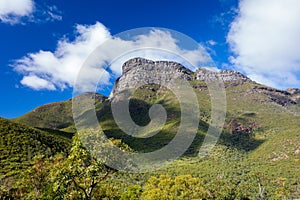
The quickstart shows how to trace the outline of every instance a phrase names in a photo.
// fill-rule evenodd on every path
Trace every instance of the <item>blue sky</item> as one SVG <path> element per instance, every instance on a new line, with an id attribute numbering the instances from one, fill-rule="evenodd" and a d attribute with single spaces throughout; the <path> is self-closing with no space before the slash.
<path id="1" fill-rule="evenodd" d="M 80 60 L 79 55 L 83 54 L 79 49 L 90 49 L 108 37 L 130 29 L 144 27 L 161 27 L 175 30 L 187 35 L 196 41 L 210 53 L 218 68 L 223 69 L 234 69 L 244 73 L 259 82 L 279 88 L 299 87 L 300 71 L 299 41 L 297 39 L 300 32 L 298 11 L 300 7 L 299 0 L 287 0 L 283 6 L 282 1 L 258 0 L 220 0 L 200 1 L 196 0 L 176 1 L 163 0 L 141 1 L 134 0 L 124 1 L 118 1 L 78 0 L 74 1 L 64 0 L 16 0 L 15 5 L 11 5 L 10 0 L 1 0 L 0 5 L 0 70 L 0 86 L 3 92 L 0 102 L 0 117 L 13 118 L 21 115 L 40 105 L 51 102 L 65 100 L 72 97 L 72 76 L 62 74 L 73 68 L 71 58 Z M 104 93 L 109 95 L 109 85 Z M 62 64 L 55 64 L 51 65 L 50 62 Z"/>

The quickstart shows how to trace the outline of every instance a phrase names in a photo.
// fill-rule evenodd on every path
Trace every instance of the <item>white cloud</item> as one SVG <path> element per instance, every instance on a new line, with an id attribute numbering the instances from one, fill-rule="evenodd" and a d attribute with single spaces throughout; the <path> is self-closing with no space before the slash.
<path id="1" fill-rule="evenodd" d="M 48 21 L 56 21 L 54 20 L 60 21 L 62 20 L 61 11 L 60 12 L 56 6 L 47 6 L 49 7 L 45 10 L 47 11 L 44 11 L 44 15 L 48 15 L 49 16 L 45 19 Z"/>
<path id="2" fill-rule="evenodd" d="M 78 34 L 74 41 L 69 41 L 65 38 L 58 41 L 57 49 L 53 52 L 47 51 L 40 51 L 36 53 L 31 53 L 24 57 L 16 61 L 13 66 L 16 71 L 22 73 L 25 77 L 34 75 L 50 83 L 56 87 L 54 88 L 64 89 L 73 86 L 75 80 L 83 63 L 88 56 L 97 46 L 106 40 L 111 37 L 110 34 L 104 26 L 100 23 L 96 23 L 95 25 L 90 26 L 76 25 L 76 34 Z M 48 89 L 48 87 L 43 88 L 41 87 L 36 88 L 36 82 L 34 81 L 31 83 L 26 81 L 26 86 L 31 87 L 35 89 Z"/>
<path id="3" fill-rule="evenodd" d="M 51 90 L 55 90 L 55 86 L 51 83 L 44 79 L 38 77 L 34 75 L 30 75 L 23 77 L 23 79 L 21 81 L 22 84 L 26 86 L 28 86 L 36 90 L 45 89 Z"/>
<path id="4" fill-rule="evenodd" d="M 300 71 L 300 42 L 299 38 L 300 32 L 300 0 L 241 0 L 239 4 L 239 9 L 237 17 L 231 24 L 227 40 L 231 48 L 235 55 L 230 59 L 237 69 L 243 71 L 255 80 L 262 83 L 281 88 L 290 87 L 300 87 L 300 76 L 298 76 Z"/>
<path id="5" fill-rule="evenodd" d="M 27 16 L 27 17 L 33 12 L 34 8 L 34 4 L 33 0 L 1 0 L 0 3 L 0 21 L 4 22 L 5 23 L 9 23 L 14 24 L 19 22 L 20 18 Z"/>
<path id="6" fill-rule="evenodd" d="M 39 5 L 34 2 L 34 0 L 0 0 L 0 22 L 14 25 L 15 24 L 27 22 L 41 22 L 54 21 L 58 21 L 62 20 L 61 12 L 58 10 L 56 6 L 48 6 L 43 4 Z"/>
<path id="7" fill-rule="evenodd" d="M 66 38 L 59 40 L 55 52 L 45 51 L 40 51 L 36 53 L 30 53 L 26 56 L 17 60 L 13 65 L 14 70 L 22 74 L 29 81 L 21 82 L 24 85 L 36 89 L 49 89 L 48 85 L 43 85 L 27 78 L 33 76 L 46 81 L 51 85 L 50 89 L 63 89 L 73 87 L 79 72 L 84 75 L 83 82 L 77 82 L 83 90 L 93 90 L 92 86 L 96 83 L 101 75 L 100 87 L 101 86 L 110 84 L 110 78 L 120 75 L 122 64 L 127 60 L 134 57 L 143 57 L 154 60 L 169 60 L 182 61 L 178 55 L 187 60 L 192 64 L 196 66 L 208 62 L 210 59 L 203 46 L 199 45 L 193 50 L 182 49 L 177 42 L 168 31 L 154 29 L 147 33 L 139 35 L 132 40 L 124 39 L 117 37 L 113 37 L 105 26 L 98 22 L 96 24 L 88 26 L 86 25 L 77 25 L 75 32 L 76 36 L 73 42 Z M 89 63 L 85 63 L 87 67 L 84 71 L 80 71 L 83 64 L 88 57 Z M 109 70 L 105 69 L 105 65 L 114 61 Z M 162 51 L 157 51 L 157 49 L 168 49 L 169 52 Z M 124 55 L 119 57 L 123 52 L 128 52 Z M 101 44 L 100 48 L 96 48 Z"/>
<path id="8" fill-rule="evenodd" d="M 213 46 L 217 45 L 217 42 L 213 40 L 209 40 L 208 42 L 207 40 L 207 44 L 211 46 Z"/>

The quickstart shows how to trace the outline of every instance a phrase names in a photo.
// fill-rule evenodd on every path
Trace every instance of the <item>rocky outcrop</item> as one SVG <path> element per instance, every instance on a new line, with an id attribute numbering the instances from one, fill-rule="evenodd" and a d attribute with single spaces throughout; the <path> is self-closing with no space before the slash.
<path id="1" fill-rule="evenodd" d="M 161 85 L 170 81 L 173 79 L 183 79 L 189 81 L 194 79 L 194 73 L 180 64 L 175 62 L 167 61 L 153 61 L 141 58 L 136 58 L 128 60 L 122 67 L 123 72 L 122 76 L 117 79 L 111 94 L 110 95 L 110 99 L 117 92 L 121 91 L 124 89 L 134 85 L 137 83 L 150 84 L 154 82 Z M 158 76 L 152 75 L 154 74 L 160 75 Z"/>
<path id="2" fill-rule="evenodd" d="M 291 98 L 292 100 L 298 103 L 300 103 L 300 89 L 296 88 L 290 88 L 286 90 L 287 92 L 291 94 L 292 97 Z"/>
<path id="3" fill-rule="evenodd" d="M 98 102 L 102 103 L 103 102 L 108 98 L 100 94 L 92 92 L 87 92 L 82 94 L 81 94 L 73 98 L 76 100 L 79 102 L 79 101 L 83 101 L 88 98 L 88 99 L 92 99 L 96 101 L 94 102 Z M 71 99 L 68 100 L 71 101 L 72 101 L 72 97 Z"/>
<path id="4" fill-rule="evenodd" d="M 112 98 L 115 93 L 134 85 L 137 83 L 146 84 L 150 84 L 154 82 L 160 84 L 167 83 L 174 79 L 183 79 L 189 81 L 193 80 L 208 81 L 220 81 L 241 84 L 252 81 L 249 78 L 238 72 L 227 70 L 218 71 L 218 72 L 209 70 L 204 68 L 200 68 L 194 72 L 186 68 L 180 64 L 176 62 L 168 61 L 155 61 L 149 60 L 142 58 L 133 58 L 124 63 L 122 67 L 122 76 L 117 79 L 115 83 L 114 87 L 109 97 Z M 153 74 L 159 74 L 159 76 L 153 76 Z"/>
<path id="5" fill-rule="evenodd" d="M 268 92 L 273 93 L 278 93 L 284 95 L 289 95 L 291 94 L 287 91 L 279 90 L 274 88 L 263 86 L 255 86 L 253 89 L 255 90 Z"/>
<path id="6" fill-rule="evenodd" d="M 292 95 L 300 94 L 300 89 L 296 88 L 288 88 L 286 91 Z"/>
<path id="7" fill-rule="evenodd" d="M 259 127 L 259 125 L 253 122 L 241 123 L 239 120 L 235 119 L 231 121 L 229 125 L 229 133 L 232 135 L 247 134 L 251 134 L 253 133 L 253 129 Z"/>
<path id="8" fill-rule="evenodd" d="M 196 80 L 205 81 L 215 81 L 219 80 L 225 82 L 233 82 L 238 83 L 251 82 L 251 79 L 238 72 L 230 70 L 213 71 L 205 69 L 206 68 L 200 68 L 195 71 L 196 79 Z"/>
<path id="9" fill-rule="evenodd" d="M 268 96 L 270 101 L 275 103 L 279 105 L 284 107 L 297 104 L 297 100 L 290 94 L 292 93 L 287 90 L 285 92 L 284 90 L 280 90 L 273 88 L 265 86 L 255 86 L 252 90 L 253 92 L 260 93 L 264 94 Z"/>

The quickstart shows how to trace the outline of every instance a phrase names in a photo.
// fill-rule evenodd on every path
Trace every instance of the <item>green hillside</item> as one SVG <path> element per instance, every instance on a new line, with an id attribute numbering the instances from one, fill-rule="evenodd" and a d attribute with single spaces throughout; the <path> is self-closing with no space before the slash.
<path id="1" fill-rule="evenodd" d="M 227 115 L 223 133 L 220 139 L 219 143 L 223 145 L 231 146 L 239 150 L 248 152 L 254 156 L 261 154 L 260 158 L 265 159 L 269 156 L 268 159 L 272 160 L 276 153 L 271 150 L 284 151 L 279 145 L 274 147 L 277 142 L 282 142 L 283 137 L 287 140 L 298 141 L 289 143 L 290 150 L 296 152 L 299 144 L 300 117 L 295 114 L 291 113 L 290 105 L 283 106 L 271 99 L 269 95 L 260 92 L 256 92 L 256 89 L 259 85 L 255 83 L 246 83 L 236 86 L 229 86 L 226 88 L 227 100 Z M 152 104 L 162 104 L 168 113 L 168 117 L 167 122 L 160 133 L 151 138 L 143 139 L 138 139 L 129 136 L 118 129 L 111 114 L 109 102 L 104 103 L 103 106 L 97 109 L 98 118 L 102 127 L 107 135 L 112 137 L 116 137 L 124 140 L 138 150 L 147 150 L 151 151 L 169 142 L 173 137 L 180 122 L 180 107 L 175 95 L 164 88 L 152 85 L 138 89 L 131 99 L 129 109 L 133 120 L 140 125 L 146 125 L 149 121 L 148 111 Z M 210 103 L 209 92 L 204 83 L 195 81 L 192 84 L 198 97 L 201 116 L 201 120 L 199 126 L 199 132 L 197 139 L 201 140 L 207 130 L 210 118 Z M 156 130 L 148 130 L 149 134 Z M 194 145 L 202 143 L 195 141 Z M 286 153 L 293 155 L 291 151 Z"/>
<path id="2" fill-rule="evenodd" d="M 289 103 L 290 95 L 278 90 L 264 86 L 264 89 L 256 89 L 263 86 L 256 83 L 247 83 L 235 85 L 226 84 L 227 106 L 227 115 L 224 130 L 217 145 L 209 155 L 203 159 L 199 159 L 197 155 L 209 123 L 210 117 L 210 103 L 209 92 L 204 83 L 199 81 L 193 81 L 192 84 L 198 97 L 201 114 L 201 119 L 198 133 L 192 145 L 186 152 L 185 157 L 173 163 L 167 168 L 155 173 L 155 177 L 161 174 L 185 175 L 191 174 L 195 177 L 200 177 L 206 180 L 218 180 L 220 176 L 224 176 L 219 184 L 225 185 L 232 181 L 231 189 L 242 187 L 239 180 L 245 181 L 247 193 L 252 189 L 255 194 L 258 190 L 257 184 L 263 184 L 270 198 L 278 197 L 283 193 L 295 197 L 300 196 L 300 182 L 298 178 L 300 174 L 300 117 L 297 108 L 299 104 Z M 160 148 L 169 143 L 176 133 L 180 120 L 180 107 L 174 94 L 164 88 L 153 85 L 148 85 L 136 91 L 131 100 L 129 109 L 133 120 L 140 125 L 146 125 L 149 121 L 148 111 L 152 104 L 161 103 L 168 112 L 168 119 L 161 132 L 151 138 L 141 139 L 131 137 L 119 130 L 113 119 L 108 102 L 98 110 L 98 118 L 106 136 L 120 139 L 138 152 L 149 152 Z M 156 130 L 147 130 L 149 134 Z M 243 189 L 239 192 L 243 193 Z"/>
<path id="3" fill-rule="evenodd" d="M 65 101 L 52 103 L 40 106 L 24 115 L 14 119 L 14 121 L 28 125 L 34 127 L 51 130 L 60 130 L 64 132 L 75 133 L 76 131 L 74 124 L 73 116 L 72 111 L 72 99 L 70 99 Z M 87 96 L 91 98 L 94 98 L 98 101 L 95 103 L 101 103 L 107 98 L 102 95 L 93 93 L 85 93 L 75 98 L 82 98 L 83 96 Z"/>
<path id="4" fill-rule="evenodd" d="M 210 154 L 201 159 L 197 156 L 210 121 L 211 103 L 208 89 L 205 83 L 200 81 L 190 81 L 199 100 L 200 114 L 199 129 L 193 143 L 182 158 L 172 163 L 167 167 L 155 172 L 139 175 L 129 182 L 134 186 L 138 182 L 138 187 L 142 187 L 141 191 L 152 198 L 149 189 L 153 176 L 157 182 L 171 181 L 174 177 L 191 176 L 204 182 L 204 188 L 211 199 L 271 199 L 296 198 L 300 196 L 300 171 L 299 167 L 300 161 L 300 130 L 299 103 L 294 101 L 295 96 L 287 92 L 249 82 L 238 84 L 225 83 L 227 100 L 227 113 L 223 132 L 216 146 Z M 150 107 L 155 104 L 162 104 L 167 111 L 168 115 L 166 124 L 162 127 L 156 127 L 152 130 L 146 130 L 143 135 L 150 135 L 158 129 L 162 128 L 160 132 L 152 137 L 146 139 L 133 137 L 122 132 L 114 121 L 109 100 L 100 101 L 96 103 L 96 110 L 98 119 L 106 135 L 110 138 L 120 139 L 135 151 L 142 152 L 149 152 L 160 148 L 169 143 L 174 137 L 180 123 L 180 106 L 174 94 L 167 89 L 156 85 L 147 85 L 138 89 L 131 98 L 129 110 L 133 121 L 142 126 L 148 124 L 150 120 L 148 113 Z M 70 116 L 70 102 L 66 101 L 53 106 L 49 109 L 41 109 L 37 112 L 33 111 L 17 119 L 21 122 L 40 127 L 48 131 L 54 128 L 59 130 L 74 130 L 74 125 L 71 121 L 65 126 L 53 126 L 57 113 L 64 113 L 68 116 L 59 116 L 65 123 Z M 118 181 L 127 181 L 126 175 L 122 175 L 117 182 L 111 181 L 115 188 L 114 192 L 118 199 L 124 191 L 124 185 L 120 186 Z M 88 120 L 86 116 L 87 112 L 82 114 L 81 118 Z M 158 185 L 154 185 L 152 192 L 156 192 Z M 39 121 L 37 116 L 47 116 Z M 169 191 L 164 187 L 160 192 Z M 165 175 L 172 175 L 165 180 Z"/>
<path id="5" fill-rule="evenodd" d="M 227 106 L 227 115 L 223 133 L 218 144 L 232 147 L 240 151 L 246 152 L 254 158 L 272 161 L 289 159 L 299 157 L 299 149 L 300 119 L 298 111 L 299 104 L 291 104 L 282 105 L 282 102 L 288 102 L 291 97 L 284 92 L 267 87 L 254 83 L 243 83 L 245 84 L 234 85 L 226 84 Z M 114 121 L 111 113 L 109 101 L 101 101 L 96 104 L 97 116 L 104 131 L 107 136 L 122 139 L 134 149 L 138 151 L 152 151 L 166 145 L 174 136 L 180 122 L 180 107 L 175 95 L 165 88 L 153 85 L 149 85 L 137 90 L 130 100 L 130 111 L 132 119 L 139 125 L 146 125 L 149 121 L 148 111 L 151 105 L 159 103 L 166 108 L 168 115 L 167 121 L 161 132 L 153 137 L 145 139 L 139 139 L 129 136 L 118 129 Z M 17 119 L 17 121 L 36 127 L 41 127 L 48 131 L 53 129 L 68 130 L 74 130 L 71 107 L 71 100 L 42 106 Z M 198 134 L 192 146 L 186 154 L 196 154 L 199 146 L 207 130 L 210 118 L 210 103 L 209 92 L 204 82 L 196 81 L 191 82 L 198 97 L 201 116 Z M 145 134 L 146 135 L 156 130 L 148 130 Z M 65 126 L 57 125 L 58 123 L 65 124 Z M 84 112 L 81 117 L 84 118 L 85 114 Z M 232 130 L 237 128 L 237 132 Z"/>
<path id="6" fill-rule="evenodd" d="M 72 102 L 71 100 L 67 100 L 62 102 L 52 103 L 46 105 L 40 106 L 26 114 L 14 120 L 18 122 L 35 127 L 53 129 L 62 129 L 72 125 L 73 124 L 72 111 Z"/>
<path id="7" fill-rule="evenodd" d="M 59 152 L 66 153 L 69 151 L 70 146 L 71 142 L 70 138 L 53 134 L 34 128 L 24 125 L 16 123 L 6 119 L 0 118 L 0 161 L 0 178 L 4 175 L 9 176 L 19 172 L 21 170 L 31 165 L 32 159 L 37 155 L 42 155 L 48 157 L 52 156 Z"/>

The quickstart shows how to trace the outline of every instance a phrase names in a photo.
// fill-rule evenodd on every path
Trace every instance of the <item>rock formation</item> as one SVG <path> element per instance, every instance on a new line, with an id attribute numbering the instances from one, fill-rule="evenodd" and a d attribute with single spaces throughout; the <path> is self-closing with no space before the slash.
<path id="1" fill-rule="evenodd" d="M 292 95 L 300 94 L 300 89 L 296 88 L 288 88 L 286 91 L 290 93 Z"/>
<path id="2" fill-rule="evenodd" d="M 194 73 L 180 64 L 175 62 L 167 61 L 153 61 L 142 58 L 133 58 L 124 63 L 122 67 L 122 72 L 123 70 L 122 76 L 117 79 L 115 83 L 114 87 L 109 97 L 111 98 L 115 93 L 136 84 L 136 83 L 151 84 L 153 81 L 153 74 L 159 74 L 159 76 L 154 77 L 156 82 L 161 84 L 166 83 L 173 79 L 182 79 L 190 81 L 194 79 Z"/>
<path id="3" fill-rule="evenodd" d="M 233 82 L 238 83 L 251 82 L 251 79 L 238 72 L 230 70 L 213 71 L 203 68 L 198 68 L 195 73 L 196 77 L 196 80 L 207 81 L 213 81 L 220 80 L 224 82 Z"/>
<path id="4" fill-rule="evenodd" d="M 195 80 L 206 81 L 213 81 L 220 80 L 224 82 L 229 82 L 238 84 L 242 84 L 245 82 L 252 82 L 249 78 L 238 72 L 233 71 L 229 70 L 224 70 L 217 72 L 202 68 L 197 69 L 195 73 L 176 62 L 170 61 L 155 61 L 149 60 L 142 58 L 133 58 L 124 63 L 122 67 L 122 76 L 117 79 L 115 83 L 114 87 L 109 97 L 112 98 L 115 93 L 136 84 L 137 83 L 150 84 L 154 81 L 148 73 L 160 74 L 154 82 L 160 83 L 164 83 L 168 82 L 173 79 L 183 79 L 189 81 Z"/>

